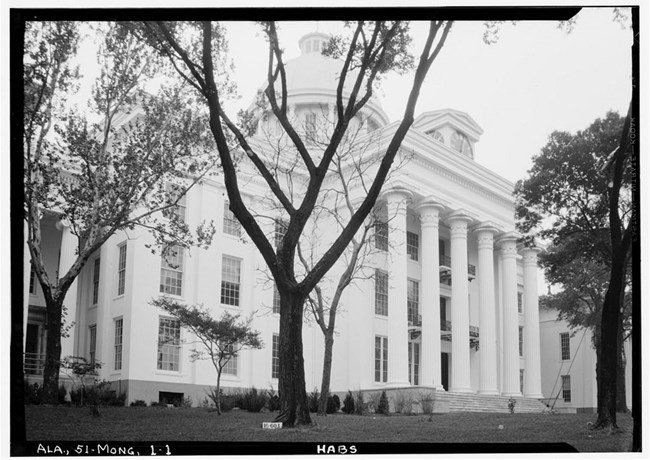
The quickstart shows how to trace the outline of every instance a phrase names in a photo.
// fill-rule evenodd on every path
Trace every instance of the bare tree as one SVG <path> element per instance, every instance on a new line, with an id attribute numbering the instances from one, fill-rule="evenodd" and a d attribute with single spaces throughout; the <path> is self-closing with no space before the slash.
<path id="1" fill-rule="evenodd" d="M 230 207 L 263 257 L 276 283 L 280 296 L 279 373 L 279 392 L 281 407 L 277 419 L 287 427 L 311 423 L 305 385 L 302 333 L 304 305 L 310 293 L 343 253 L 374 207 L 400 146 L 414 119 L 414 110 L 424 78 L 446 41 L 452 22 L 438 20 L 429 22 L 429 32 L 415 68 L 413 83 L 402 118 L 376 169 L 368 180 L 368 193 L 361 201 L 343 229 L 309 272 L 298 280 L 295 264 L 298 243 L 318 203 L 323 185 L 331 173 L 332 162 L 348 128 L 370 99 L 378 76 L 390 70 L 407 70 L 414 61 L 408 51 L 410 40 L 408 23 L 397 21 L 359 21 L 351 25 L 349 37 L 331 41 L 327 52 L 335 58 L 342 58 L 335 100 L 336 125 L 324 148 L 313 155 L 289 117 L 286 69 L 275 22 L 264 22 L 262 26 L 268 42 L 268 68 L 265 94 L 273 114 L 292 143 L 307 181 L 298 199 L 292 201 L 281 184 L 274 178 L 258 148 L 249 139 L 246 132 L 227 115 L 222 105 L 223 95 L 218 86 L 219 75 L 228 69 L 215 67 L 215 59 L 224 43 L 223 32 L 219 26 L 208 21 L 187 24 L 196 40 L 187 43 L 188 33 L 181 33 L 182 25 L 177 23 L 147 22 L 139 29 L 143 36 L 171 61 L 180 74 L 202 95 L 210 113 L 210 126 L 221 160 Z M 242 198 L 239 174 L 235 163 L 235 153 L 228 144 L 225 131 L 233 133 L 249 165 L 255 168 L 282 207 L 287 220 L 286 231 L 277 249 L 270 241 L 252 212 Z M 344 96 L 346 84 L 352 89 Z"/>

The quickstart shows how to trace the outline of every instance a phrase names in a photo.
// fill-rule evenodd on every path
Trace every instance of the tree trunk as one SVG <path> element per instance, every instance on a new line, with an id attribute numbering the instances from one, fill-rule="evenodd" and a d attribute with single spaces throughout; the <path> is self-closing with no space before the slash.
<path id="1" fill-rule="evenodd" d="M 311 421 L 305 383 L 302 332 L 303 313 L 305 297 L 294 293 L 281 291 L 281 308 L 279 338 L 279 374 L 278 389 L 280 401 L 280 411 L 275 420 L 283 423 L 283 427 L 291 427 L 303 425 L 311 425 Z"/>
<path id="2" fill-rule="evenodd" d="M 594 426 L 597 428 L 616 427 L 617 377 L 617 358 L 619 354 L 618 339 L 621 294 L 625 285 L 625 266 L 626 254 L 619 245 L 613 250 L 612 268 L 609 285 L 604 300 L 601 323 L 601 344 L 599 356 L 598 389 L 598 417 Z"/>
<path id="3" fill-rule="evenodd" d="M 620 315 L 619 325 L 618 329 L 617 338 L 618 355 L 617 356 L 617 396 L 616 411 L 620 413 L 627 413 L 628 409 L 626 403 L 626 389 L 625 368 L 626 364 L 625 361 L 624 340 L 623 342 L 624 334 L 622 320 L 622 315 Z"/>
<path id="4" fill-rule="evenodd" d="M 43 373 L 43 387 L 42 402 L 45 404 L 58 404 L 58 398 L 59 377 L 61 361 L 62 309 L 64 296 L 49 298 L 46 295 L 46 328 L 47 332 L 46 345 L 46 354 Z"/>
<path id="5" fill-rule="evenodd" d="M 323 364 L 323 368 L 321 388 L 321 392 L 318 410 L 318 415 L 327 415 L 327 404 L 330 391 L 331 368 L 332 362 L 332 355 L 334 338 L 333 335 L 333 329 L 329 329 L 324 337 L 325 345 Z"/>
<path id="6" fill-rule="evenodd" d="M 217 377 L 216 394 L 217 395 L 216 400 L 216 407 L 218 415 L 221 415 L 221 396 L 220 385 L 221 373 L 221 369 L 219 369 L 217 373 Z"/>

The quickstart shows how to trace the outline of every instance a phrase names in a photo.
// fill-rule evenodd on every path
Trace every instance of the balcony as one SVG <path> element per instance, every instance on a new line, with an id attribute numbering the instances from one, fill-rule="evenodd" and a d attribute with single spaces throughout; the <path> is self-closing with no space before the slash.
<path id="1" fill-rule="evenodd" d="M 479 345 L 479 328 L 476 326 L 469 325 L 469 336 L 470 348 L 473 348 L 478 351 Z M 447 341 L 452 341 L 451 325 L 452 325 L 451 321 L 441 321 L 441 339 Z"/>
<path id="2" fill-rule="evenodd" d="M 45 358 L 45 354 L 35 353 L 24 353 L 24 373 L 31 375 L 42 375 L 44 366 Z"/>
<path id="3" fill-rule="evenodd" d="M 451 286 L 452 282 L 451 277 L 451 257 L 444 255 L 440 255 L 440 263 L 439 267 L 440 275 L 440 284 Z M 470 282 L 476 278 L 476 266 L 469 263 L 467 267 L 468 273 L 468 280 Z"/>

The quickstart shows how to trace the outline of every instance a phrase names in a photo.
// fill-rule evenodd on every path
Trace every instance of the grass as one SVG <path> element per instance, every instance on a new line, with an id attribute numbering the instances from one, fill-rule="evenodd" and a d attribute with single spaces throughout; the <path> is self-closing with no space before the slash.
<path id="1" fill-rule="evenodd" d="M 629 451 L 632 440 L 632 417 L 628 414 L 618 414 L 618 422 L 621 432 L 614 434 L 599 430 L 590 430 L 587 424 L 595 420 L 595 414 L 511 414 L 455 413 L 434 415 L 429 422 L 428 416 L 362 416 L 334 414 L 323 417 L 312 414 L 313 426 L 295 429 L 263 430 L 260 424 L 273 420 L 274 413 L 253 413 L 237 410 L 220 415 L 203 408 L 113 407 L 102 408 L 100 417 L 93 417 L 87 408 L 56 406 L 25 406 L 27 439 L 33 441 L 190 441 L 235 442 L 268 441 L 283 442 L 417 442 L 438 443 L 451 442 L 474 443 L 552 443 L 565 442 L 583 452 Z"/>

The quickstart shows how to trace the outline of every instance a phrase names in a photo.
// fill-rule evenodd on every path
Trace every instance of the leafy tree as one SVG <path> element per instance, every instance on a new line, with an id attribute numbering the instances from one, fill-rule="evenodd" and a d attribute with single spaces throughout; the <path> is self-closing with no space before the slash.
<path id="1" fill-rule="evenodd" d="M 24 159 L 24 216 L 32 267 L 44 294 L 47 314 L 47 339 L 43 381 L 45 402 L 55 403 L 57 397 L 62 335 L 72 324 L 64 325 L 65 299 L 70 288 L 91 255 L 116 232 L 143 226 L 153 230 L 160 244 L 207 245 L 212 233 L 210 226 L 201 226 L 194 237 L 185 223 L 173 210 L 184 194 L 209 171 L 215 161 L 208 155 L 212 148 L 212 139 L 204 135 L 200 115 L 189 108 L 187 96 L 181 86 L 162 90 L 165 96 L 158 98 L 145 94 L 140 88 L 156 66 L 146 48 L 116 23 L 97 24 L 94 29 L 103 42 L 97 54 L 101 72 L 95 84 L 88 110 L 67 106 L 68 97 L 76 90 L 76 71 L 72 64 L 78 48 L 80 24 L 74 22 L 28 22 L 25 26 L 24 80 L 25 110 L 23 145 Z M 57 267 L 47 269 L 43 256 L 41 220 L 46 213 L 69 224 L 71 234 L 78 240 L 74 263 L 54 279 L 49 276 Z M 132 121 L 122 122 L 125 117 Z"/>
<path id="2" fill-rule="evenodd" d="M 302 344 L 302 327 L 305 301 L 316 285 L 337 261 L 372 210 L 401 144 L 414 119 L 414 110 L 423 81 L 445 42 L 452 25 L 450 21 L 431 21 L 427 38 L 420 56 L 416 62 L 413 83 L 402 119 L 369 182 L 368 192 L 340 233 L 309 272 L 298 278 L 296 272 L 296 255 L 298 243 L 317 205 L 324 184 L 329 176 L 332 162 L 348 128 L 372 96 L 377 79 L 388 70 L 406 71 L 413 61 L 408 55 L 409 25 L 400 21 L 351 22 L 347 38 L 332 41 L 326 52 L 342 58 L 335 104 L 336 124 L 327 141 L 319 147 L 317 156 L 312 154 L 289 116 L 286 71 L 275 21 L 261 23 L 268 42 L 269 56 L 266 88 L 264 93 L 273 114 L 293 144 L 291 153 L 299 158 L 301 171 L 306 175 L 306 183 L 296 199 L 292 200 L 283 186 L 271 174 L 262 150 L 247 137 L 248 132 L 225 113 L 223 106 L 224 95 L 218 86 L 219 77 L 226 69 L 214 64 L 224 46 L 223 32 L 218 25 L 205 21 L 199 23 L 185 24 L 162 22 L 148 22 L 140 26 L 137 32 L 172 62 L 181 75 L 195 87 L 209 108 L 211 129 L 221 160 L 230 207 L 263 257 L 274 279 L 280 295 L 279 390 L 281 408 L 277 419 L 287 427 L 311 423 L 305 384 Z M 246 153 L 243 161 L 257 170 L 282 209 L 287 222 L 286 231 L 277 249 L 268 239 L 253 211 L 242 199 L 237 167 L 238 151 Z M 231 132 L 237 142 L 237 150 L 228 144 L 226 131 Z M 350 93 L 344 97 L 346 82 L 351 86 Z M 188 36 L 196 39 L 188 42 Z"/>
<path id="3" fill-rule="evenodd" d="M 251 329 L 252 318 L 240 321 L 239 315 L 233 315 L 225 310 L 220 319 L 214 319 L 209 312 L 194 305 L 190 306 L 182 304 L 166 297 L 162 297 L 153 301 L 152 304 L 164 310 L 174 317 L 196 337 L 203 348 L 192 350 L 192 359 L 210 359 L 217 373 L 216 390 L 216 402 L 217 413 L 221 416 L 221 392 L 220 381 L 224 367 L 244 349 L 257 349 L 262 348 L 263 344 L 259 337 L 260 332 Z"/>
<path id="4" fill-rule="evenodd" d="M 617 362 L 621 363 L 622 332 L 626 319 L 622 312 L 629 258 L 634 208 L 631 204 L 631 167 L 629 161 L 629 144 L 623 144 L 629 129 L 629 116 L 624 122 L 618 114 L 610 112 L 602 119 L 598 119 L 588 128 L 573 135 L 566 132 L 553 132 L 540 154 L 534 158 L 529 178 L 517 184 L 519 228 L 525 232 L 538 231 L 538 235 L 551 240 L 552 246 L 549 252 L 541 257 L 541 261 L 551 282 L 562 286 L 563 292 L 543 301 L 548 305 L 554 300 L 553 305 L 561 309 L 560 315 L 573 324 L 593 328 L 597 342 L 598 426 L 615 425 Z M 610 402 L 613 406 L 606 416 L 603 411 Z"/>

